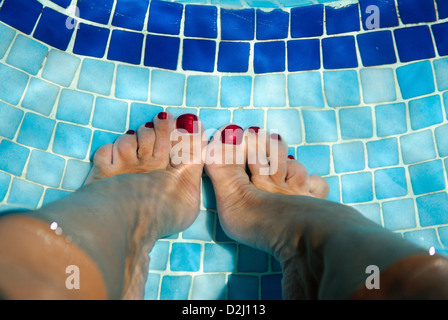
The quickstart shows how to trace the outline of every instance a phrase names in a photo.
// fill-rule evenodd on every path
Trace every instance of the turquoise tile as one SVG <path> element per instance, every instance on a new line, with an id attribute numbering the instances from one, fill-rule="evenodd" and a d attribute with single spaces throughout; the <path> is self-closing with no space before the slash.
<path id="1" fill-rule="evenodd" d="M 215 107 L 217 106 L 219 86 L 219 76 L 189 76 L 187 80 L 186 98 L 186 102 L 187 106 L 192 107 Z"/>
<path id="2" fill-rule="evenodd" d="M 405 103 L 398 103 L 394 104 L 380 105 L 375 107 L 376 127 L 378 136 L 381 137 L 397 134 L 405 133 L 407 130 L 407 120 L 406 107 Z"/>
<path id="3" fill-rule="evenodd" d="M 360 105 L 360 94 L 358 81 L 358 77 L 356 71 L 352 70 L 347 71 L 326 71 L 323 76 L 324 80 L 324 89 L 327 102 L 330 107 L 351 106 Z"/>
<path id="4" fill-rule="evenodd" d="M 0 136 L 10 139 L 13 139 L 18 129 L 23 117 L 24 113 L 23 111 L 15 107 L 12 107 L 0 101 Z"/>
<path id="5" fill-rule="evenodd" d="M 248 76 L 223 76 L 221 79 L 220 94 L 220 101 L 221 107 L 240 107 L 249 106 L 251 101 L 252 81 L 252 77 Z"/>
<path id="6" fill-rule="evenodd" d="M 427 94 L 429 94 L 435 91 L 434 78 L 430 61 L 423 61 L 419 62 L 405 65 L 396 69 L 397 77 L 403 99 L 408 99 Z"/>
<path id="7" fill-rule="evenodd" d="M 389 138 L 385 139 L 367 142 L 366 145 L 368 157 L 368 167 L 373 168 L 388 166 L 398 165 L 399 161 L 399 157 L 398 146 L 397 138 Z"/>
<path id="8" fill-rule="evenodd" d="M 234 271 L 235 267 L 236 255 L 236 244 L 228 244 L 220 243 L 222 244 L 210 243 L 206 243 L 204 248 L 203 271 L 207 273 L 208 272 L 230 272 Z"/>
<path id="9" fill-rule="evenodd" d="M 448 227 L 440 227 L 439 226 L 438 231 L 440 238 L 441 242 L 444 246 L 445 248 L 448 247 Z"/>
<path id="10" fill-rule="evenodd" d="M 128 105 L 126 102 L 122 101 L 99 97 L 95 101 L 95 108 L 92 121 L 92 126 L 102 129 L 119 132 L 124 132 L 126 129 L 127 114 L 128 110 Z"/>
<path id="11" fill-rule="evenodd" d="M 440 160 L 431 161 L 422 163 L 409 166 L 409 172 L 411 180 L 413 192 L 417 195 L 438 191 L 444 190 L 446 186 L 443 170 L 442 161 Z"/>
<path id="12" fill-rule="evenodd" d="M 331 110 L 321 111 L 317 111 L 303 110 L 302 113 L 305 127 L 305 131 L 306 141 L 310 143 L 329 142 L 337 141 L 338 137 L 336 120 L 335 111 Z M 325 127 L 325 130 L 321 129 Z"/>
<path id="13" fill-rule="evenodd" d="M 24 92 L 29 79 L 29 76 L 23 72 L 20 71 L 8 66 L 4 65 L 0 63 L 0 99 L 4 100 L 4 101 L 14 105 L 17 105 Z"/>
<path id="14" fill-rule="evenodd" d="M 194 300 L 222 300 L 225 298 L 226 286 L 226 274 L 203 274 L 195 276 L 193 281 L 191 299 Z"/>
<path id="15" fill-rule="evenodd" d="M 48 55 L 47 60 L 43 69 L 42 73 L 42 77 L 45 79 L 66 87 L 70 86 L 74 78 L 75 74 L 78 69 L 81 59 L 73 55 L 63 52 L 56 50 L 51 50 Z"/>
<path id="16" fill-rule="evenodd" d="M 444 58 L 442 59 L 436 60 L 433 62 L 436 78 L 437 87 L 439 91 L 443 91 L 448 90 L 448 58 Z"/>
<path id="17" fill-rule="evenodd" d="M 147 68 L 134 67 L 122 65 L 118 65 L 117 69 L 115 95 L 117 98 L 133 100 L 145 101 L 148 99 L 149 77 L 149 69 Z"/>
<path id="18" fill-rule="evenodd" d="M 21 105 L 25 108 L 33 110 L 42 114 L 48 116 L 52 110 L 58 96 L 59 92 L 59 87 L 49 83 L 41 80 L 37 78 L 32 78 L 29 83 L 27 91 Z"/>
<path id="19" fill-rule="evenodd" d="M 81 69 L 78 81 L 77 88 L 79 89 L 106 95 L 110 95 L 114 75 L 115 67 L 113 63 L 97 60 L 91 59 L 84 59 Z"/>
<path id="20" fill-rule="evenodd" d="M 315 174 L 323 176 L 329 174 L 330 170 L 330 147 L 327 145 L 308 145 L 304 146 L 299 146 L 297 149 L 297 160 L 305 166 L 309 174 Z"/>
<path id="21" fill-rule="evenodd" d="M 448 120 L 448 92 L 445 92 L 443 95 L 443 103 L 445 108 L 445 112 L 447 120 Z"/>
<path id="22" fill-rule="evenodd" d="M 400 139 L 401 151 L 403 159 L 404 164 L 410 164 L 431 159 L 435 158 L 436 154 L 433 139 L 432 134 L 430 130 L 426 130 L 417 132 L 401 136 Z"/>
<path id="23" fill-rule="evenodd" d="M 159 291 L 160 281 L 161 276 L 157 273 L 153 273 L 149 272 L 148 274 L 147 281 L 145 285 L 145 291 L 144 300 L 157 300 Z"/>
<path id="24" fill-rule="evenodd" d="M 306 72 L 300 73 L 288 74 L 288 85 L 289 105 L 294 107 L 307 106 L 319 108 L 323 108 L 324 106 L 322 84 L 321 74 L 318 72 Z"/>
<path id="25" fill-rule="evenodd" d="M 84 159 L 86 157 L 92 133 L 90 129 L 87 128 L 60 122 L 57 126 L 54 139 L 53 148 L 53 152 L 58 154 L 80 159 Z"/>
<path id="26" fill-rule="evenodd" d="M 382 207 L 384 226 L 388 229 L 393 230 L 408 229 L 416 227 L 415 212 L 414 203 L 413 199 L 401 199 L 391 201 L 383 202 Z"/>
<path id="27" fill-rule="evenodd" d="M 160 293 L 160 300 L 184 300 L 188 299 L 188 295 L 190 288 L 190 286 L 193 278 L 189 275 L 176 276 L 166 275 L 162 278 Z"/>
<path id="28" fill-rule="evenodd" d="M 30 159 L 28 166 L 26 175 L 26 179 L 37 183 L 52 187 L 59 187 L 61 182 L 63 173 L 65 166 L 65 160 L 58 156 L 54 155 L 50 153 L 37 150 L 33 150 L 31 154 Z"/>
<path id="29" fill-rule="evenodd" d="M 419 197 L 418 196 L 416 200 L 419 217 L 421 226 L 425 227 L 430 226 L 448 223 L 448 216 L 446 213 L 446 209 L 448 206 L 448 194 L 445 192 L 440 192 Z"/>
<path id="30" fill-rule="evenodd" d="M 0 201 L 3 201 L 9 189 L 11 178 L 12 177 L 8 174 L 3 172 L 0 172 Z M 2 207 L 1 207 L 2 209 L 4 208 Z M 0 211 L 2 211 L 1 208 Z"/>
<path id="31" fill-rule="evenodd" d="M 33 209 L 37 208 L 38 205 L 43 193 L 44 189 L 43 187 L 33 183 L 23 180 L 16 178 L 14 178 L 11 185 L 10 192 L 7 202 L 9 204 L 13 204 L 23 206 L 27 208 Z"/>
<path id="32" fill-rule="evenodd" d="M 379 170 L 375 171 L 374 175 L 375 185 L 375 191 L 377 199 L 380 199 L 399 197 L 407 195 L 408 191 L 407 188 L 405 168 L 401 167 L 391 168 Z"/>
<path id="33" fill-rule="evenodd" d="M 369 138 L 373 136 L 372 112 L 370 107 L 357 107 L 355 108 L 346 108 L 339 110 L 339 115 L 341 135 L 342 139 L 358 139 Z"/>
<path id="34" fill-rule="evenodd" d="M 0 23 L 0 60 L 4 56 L 8 49 L 16 34 L 15 30 L 7 26 L 2 23 Z"/>
<path id="35" fill-rule="evenodd" d="M 137 130 L 139 126 L 143 125 L 147 122 L 151 122 L 158 113 L 164 110 L 162 107 L 147 104 L 139 103 L 132 103 L 130 109 L 129 129 L 133 130 Z M 153 73 L 154 75 L 154 70 Z"/>
<path id="36" fill-rule="evenodd" d="M 354 171 L 363 170 L 365 166 L 364 146 L 362 142 L 355 142 L 337 144 L 333 145 L 332 151 L 335 171 L 338 173 Z"/>
<path id="37" fill-rule="evenodd" d="M 360 78 L 362 86 L 363 97 L 365 103 L 377 103 L 395 101 L 397 97 L 396 94 L 395 81 L 393 69 L 387 68 L 372 68 L 368 69 L 360 69 Z"/>
<path id="38" fill-rule="evenodd" d="M 372 201 L 373 197 L 372 176 L 370 172 L 362 172 L 360 173 L 348 174 L 341 176 L 342 196 L 343 203 L 356 203 Z"/>
<path id="39" fill-rule="evenodd" d="M 368 204 L 352 205 L 352 207 L 360 212 L 363 216 L 379 225 L 381 225 L 381 220 L 380 207 L 378 203 L 370 203 Z"/>
<path id="40" fill-rule="evenodd" d="M 150 256 L 149 270 L 166 270 L 169 254 L 169 250 L 170 244 L 168 241 L 160 240 L 155 242 L 155 244 L 153 248 L 150 253 L 149 258 Z"/>
<path id="41" fill-rule="evenodd" d="M 170 267 L 172 271 L 189 271 L 194 272 L 199 271 L 200 266 L 201 262 L 201 245 L 197 243 L 173 243 L 170 258 Z"/>
<path id="42" fill-rule="evenodd" d="M 84 183 L 92 167 L 92 163 L 88 162 L 79 161 L 79 160 L 70 159 L 68 160 L 62 184 L 62 188 L 74 191 L 79 189 Z"/>
<path id="43" fill-rule="evenodd" d="M 87 125 L 90 120 L 93 106 L 94 96 L 90 94 L 78 91 L 67 89 L 62 89 L 57 110 L 56 117 L 57 119 L 71 122 L 83 125 Z"/>
<path id="44" fill-rule="evenodd" d="M 199 117 L 208 133 L 208 138 L 211 138 L 217 129 L 229 123 L 230 123 L 231 112 L 228 110 L 206 109 L 204 108 L 200 110 Z"/>
<path id="45" fill-rule="evenodd" d="M 302 127 L 301 122 L 300 115 L 298 111 L 294 109 L 270 109 L 267 113 L 267 130 L 271 131 L 276 130 L 277 132 L 282 138 L 286 143 L 291 145 L 298 144 L 302 142 Z"/>
<path id="46" fill-rule="evenodd" d="M 31 151 L 27 148 L 5 139 L 0 142 L 0 170 L 8 172 L 17 176 L 21 176 L 24 168 L 29 156 L 30 152 Z"/>
<path id="47" fill-rule="evenodd" d="M 411 124 L 411 129 L 416 130 L 431 126 L 442 122 L 443 120 L 442 108 L 440 98 L 438 94 L 433 96 L 425 97 L 426 98 L 417 99 L 409 101 L 409 116 Z"/>
<path id="48" fill-rule="evenodd" d="M 32 39 L 22 35 L 18 35 L 12 47 L 7 59 L 6 58 L 6 63 L 16 67 L 33 75 L 36 75 L 41 67 L 44 60 L 46 56 L 48 49 L 47 47 Z"/>
<path id="49" fill-rule="evenodd" d="M 265 114 L 264 110 L 258 109 L 237 109 L 233 111 L 233 118 L 232 122 L 239 125 L 240 126 L 244 129 L 246 129 L 252 126 L 257 126 L 261 128 L 265 127 L 264 126 L 265 120 Z"/>
<path id="50" fill-rule="evenodd" d="M 404 238 L 421 247 L 424 248 L 428 249 L 434 245 L 439 246 L 439 242 L 436 234 L 435 229 L 423 229 L 419 230 L 404 232 Z"/>
<path id="51" fill-rule="evenodd" d="M 254 107 L 282 107 L 286 105 L 286 80 L 285 75 L 281 74 L 272 74 L 270 75 L 260 75 L 255 77 L 254 84 Z"/>
<path id="52" fill-rule="evenodd" d="M 201 210 L 198 216 L 193 224 L 188 228 L 182 232 L 182 239 L 191 239 L 207 241 L 211 241 L 213 237 L 215 221 L 215 215 L 210 212 Z"/>
<path id="53" fill-rule="evenodd" d="M 185 75 L 183 74 L 171 72 L 160 70 L 153 70 L 151 73 L 151 83 L 150 90 L 151 102 L 156 104 L 167 105 L 180 106 L 183 102 L 185 82 Z"/>
<path id="54" fill-rule="evenodd" d="M 71 194 L 71 192 L 62 190 L 56 189 L 47 188 L 46 193 L 45 191 L 44 199 L 42 205 L 43 206 L 45 206 L 52 202 L 54 202 L 63 198 L 66 197 Z"/>
<path id="55" fill-rule="evenodd" d="M 442 157 L 448 156 L 448 138 L 447 140 L 448 134 L 448 124 L 445 124 L 435 129 L 434 133 L 435 135 L 436 143 L 439 156 Z"/>
<path id="56" fill-rule="evenodd" d="M 335 202 L 339 202 L 341 201 L 340 196 L 340 188 L 339 177 L 337 176 L 330 176 L 324 178 L 327 182 L 330 188 L 330 191 L 329 195 L 328 200 Z"/>
<path id="57" fill-rule="evenodd" d="M 17 142 L 32 147 L 44 150 L 46 150 L 50 142 L 51 137 L 55 126 L 56 121 L 33 113 L 27 113 L 24 118 L 17 138 Z"/>

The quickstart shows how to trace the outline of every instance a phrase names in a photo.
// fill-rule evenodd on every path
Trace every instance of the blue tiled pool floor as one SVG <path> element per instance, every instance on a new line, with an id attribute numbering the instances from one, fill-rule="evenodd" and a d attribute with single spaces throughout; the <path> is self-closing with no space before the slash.
<path id="1" fill-rule="evenodd" d="M 448 8 L 443 0 L 369 0 L 345 1 L 342 7 L 323 0 L 221 1 L 145 1 L 97 0 L 89 2 L 77 0 L 0 0 L 0 211 L 18 208 L 34 209 L 65 196 L 79 188 L 90 170 L 92 156 L 101 145 L 111 142 L 129 129 L 135 130 L 163 110 L 174 114 L 193 113 L 198 114 L 207 129 L 216 129 L 229 122 L 235 122 L 244 128 L 255 126 L 278 131 L 289 146 L 289 151 L 314 174 L 322 175 L 331 186 L 330 200 L 353 206 L 370 219 L 420 245 L 444 253 L 448 247 Z M 226 236 L 219 224 L 213 190 L 209 179 L 205 177 L 202 184 L 202 202 L 199 217 L 189 229 L 158 241 L 152 253 L 145 299 L 281 299 L 281 268 L 273 257 L 233 241 Z M 380 9 L 380 28 L 370 30 L 366 21 L 370 16 L 365 9 L 374 4 Z"/>

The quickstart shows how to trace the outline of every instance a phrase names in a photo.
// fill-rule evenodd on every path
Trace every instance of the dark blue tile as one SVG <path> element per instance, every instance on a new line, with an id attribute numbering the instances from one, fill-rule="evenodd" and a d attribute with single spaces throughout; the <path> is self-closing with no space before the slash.
<path id="1" fill-rule="evenodd" d="M 424 22 L 431 22 L 436 20 L 436 17 L 434 4 L 434 0 L 397 0 L 398 4 L 398 8 L 402 22 L 405 24 Z"/>
<path id="2" fill-rule="evenodd" d="M 125 62 L 133 64 L 140 64 L 142 48 L 143 40 L 143 34 L 118 30 L 114 30 L 112 33 L 108 54 L 108 59 Z"/>
<path id="3" fill-rule="evenodd" d="M 436 24 L 431 26 L 432 30 L 435 40 L 437 48 L 437 50 L 440 56 L 448 55 L 448 22 L 440 24 Z"/>
<path id="4" fill-rule="evenodd" d="M 161 1 L 151 1 L 149 12 L 148 23 L 147 31 L 151 32 L 167 34 L 178 35 L 180 30 L 180 25 L 182 17 L 183 9 L 183 5 L 178 3 L 173 3 Z"/>
<path id="5" fill-rule="evenodd" d="M 213 72 L 214 68 L 215 55 L 216 49 L 216 45 L 215 41 L 204 40 L 188 39 L 184 39 L 183 44 L 183 54 L 182 65 L 184 70 L 189 70 L 209 72 Z"/>
<path id="6" fill-rule="evenodd" d="M 54 3 L 55 3 L 60 6 L 64 8 L 66 8 L 71 4 L 71 0 L 50 0 Z"/>
<path id="7" fill-rule="evenodd" d="M 255 10 L 253 9 L 234 10 L 226 9 L 221 9 L 221 40 L 254 40 L 255 20 Z"/>
<path id="8" fill-rule="evenodd" d="M 117 0 L 116 3 L 115 11 L 113 16 L 112 25 L 125 28 L 139 31 L 143 30 L 144 21 L 149 4 L 149 0 Z"/>
<path id="9" fill-rule="evenodd" d="M 274 42 L 263 42 L 255 43 L 254 50 L 254 69 L 255 73 L 281 72 L 285 71 L 285 42 L 281 41 Z"/>
<path id="10" fill-rule="evenodd" d="M 276 9 L 269 12 L 265 12 L 261 10 L 257 10 L 256 28 L 257 32 L 257 40 L 279 39 L 283 39 L 288 36 L 289 18 L 289 14 L 281 9 Z"/>
<path id="11" fill-rule="evenodd" d="M 360 6 L 363 25 L 364 30 L 370 29 L 365 25 L 371 15 L 374 13 L 370 11 L 366 12 L 367 7 L 373 5 L 379 8 L 379 28 L 386 28 L 391 27 L 398 26 L 398 18 L 395 4 L 395 0 L 359 0 Z"/>
<path id="12" fill-rule="evenodd" d="M 320 46 L 319 39 L 308 39 L 306 40 L 296 40 L 288 41 L 287 49 L 288 49 L 287 56 L 288 54 L 288 71 L 292 72 L 294 71 L 298 71 L 315 70 L 320 68 Z"/>
<path id="13" fill-rule="evenodd" d="M 391 64 L 397 62 L 391 31 L 380 31 L 376 32 L 370 32 L 362 34 L 357 34 L 357 40 L 361 58 L 363 66 L 374 66 L 378 65 Z"/>
<path id="14" fill-rule="evenodd" d="M 308 37 L 321 36 L 323 33 L 323 15 L 324 5 L 312 5 L 310 6 L 306 6 L 294 8 L 291 9 L 291 37 L 294 38 Z"/>
<path id="15" fill-rule="evenodd" d="M 242 275 L 230 274 L 228 281 L 228 300 L 259 300 L 258 294 L 259 288 L 259 277 L 251 275 Z"/>
<path id="16" fill-rule="evenodd" d="M 103 57 L 105 53 L 110 31 L 109 29 L 98 27 L 92 25 L 86 24 L 81 23 L 77 33 L 73 51 L 76 54 L 90 56 L 99 58 Z"/>
<path id="17" fill-rule="evenodd" d="M 153 35 L 149 34 L 146 39 L 146 44 L 144 65 L 148 66 L 157 67 L 167 69 L 176 70 L 178 61 L 180 41 L 179 37 L 172 37 Z"/>
<path id="18" fill-rule="evenodd" d="M 327 34 L 335 34 L 356 31 L 360 30 L 358 4 L 354 4 L 348 6 L 336 9 L 330 6 L 325 6 L 326 22 L 326 28 Z"/>
<path id="19" fill-rule="evenodd" d="M 42 11 L 43 6 L 38 1 L 32 0 L 5 0 L 2 7 L 0 11 L 0 20 L 9 25 L 27 34 L 31 33 Z"/>
<path id="20" fill-rule="evenodd" d="M 355 43 L 355 40 L 353 36 L 345 36 L 341 37 L 326 38 L 322 39 L 323 65 L 325 69 L 335 69 L 350 68 L 354 68 L 358 66 Z"/>
<path id="21" fill-rule="evenodd" d="M 192 5 L 186 5 L 185 10 L 184 36 L 192 37 L 213 38 L 217 38 L 217 8 L 214 6 Z"/>
<path id="22" fill-rule="evenodd" d="M 60 50 L 65 51 L 67 48 L 74 30 L 66 27 L 66 22 L 68 17 L 54 10 L 49 8 L 45 8 L 42 13 L 41 17 L 34 33 L 35 38 L 44 42 Z"/>
<path id="23" fill-rule="evenodd" d="M 429 28 L 428 26 L 416 26 L 418 27 L 413 27 L 397 29 L 394 30 L 394 34 L 398 52 L 401 62 L 406 62 L 424 59 L 433 58 L 435 55 L 433 44 Z"/>
<path id="24" fill-rule="evenodd" d="M 439 19 L 443 19 L 448 17 L 448 1 L 444 0 L 436 0 L 437 5 L 437 9 L 439 17 Z"/>
<path id="25" fill-rule="evenodd" d="M 218 59 L 218 71 L 223 72 L 248 72 L 248 67 L 250 48 L 250 43 L 234 42 L 220 42 L 219 48 Z"/>
<path id="26" fill-rule="evenodd" d="M 261 296 L 263 300 L 281 300 L 282 298 L 282 289 L 281 284 L 282 278 L 282 274 L 272 274 L 270 275 L 265 275 L 261 277 Z"/>
<path id="27" fill-rule="evenodd" d="M 103 24 L 108 24 L 109 20 L 112 10 L 114 0 L 77 0 L 77 6 L 79 9 L 80 17 L 87 20 L 97 22 Z"/>

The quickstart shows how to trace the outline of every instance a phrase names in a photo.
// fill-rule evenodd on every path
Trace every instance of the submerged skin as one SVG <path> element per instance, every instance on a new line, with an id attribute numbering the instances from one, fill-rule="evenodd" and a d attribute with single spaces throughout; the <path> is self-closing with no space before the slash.
<path id="1" fill-rule="evenodd" d="M 175 120 L 170 113 L 161 113 L 150 123 L 119 137 L 115 143 L 102 146 L 95 155 L 94 165 L 85 185 L 75 193 L 31 213 L 16 213 L 0 218 L 0 293 L 7 299 L 143 299 L 149 260 L 149 254 L 158 238 L 184 230 L 194 222 L 199 211 L 201 178 L 205 169 L 214 186 L 220 223 L 227 234 L 235 240 L 273 255 L 281 262 L 283 273 L 283 298 L 288 299 L 348 299 L 425 298 L 448 299 L 448 263 L 445 258 L 427 255 L 425 251 L 368 220 L 352 208 L 325 200 L 328 195 L 328 186 L 322 178 L 308 174 L 303 165 L 287 156 L 287 146 L 278 136 L 270 135 L 267 142 L 259 137 L 267 134 L 259 128 L 249 129 L 239 136 L 227 136 L 222 133 L 227 126 L 218 130 L 210 143 L 202 140 L 203 127 L 194 115 L 183 116 Z M 170 135 L 174 132 L 194 143 L 190 149 L 183 149 L 187 156 L 197 162 L 174 164 L 172 151 L 180 142 Z M 364 285 L 367 275 L 365 271 L 368 265 L 377 265 L 382 272 L 380 290 L 368 290 Z M 80 270 L 80 290 L 69 290 L 64 286 L 68 275 L 64 272 L 68 265 L 77 265 Z M 273 138 L 278 144 L 278 153 L 274 154 L 270 148 Z M 208 161 L 211 156 L 229 160 L 225 162 Z M 259 174 L 263 168 L 268 170 L 268 175 Z M 256 162 L 247 161 L 253 155 Z M 57 221 L 58 230 L 52 227 Z M 179 133 L 176 129 L 187 129 Z M 253 150 L 259 150 L 255 156 Z"/>

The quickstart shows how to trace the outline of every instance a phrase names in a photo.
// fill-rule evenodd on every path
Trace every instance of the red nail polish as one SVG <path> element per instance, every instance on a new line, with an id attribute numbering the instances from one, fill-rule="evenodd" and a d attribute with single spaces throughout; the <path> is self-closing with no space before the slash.
<path id="1" fill-rule="evenodd" d="M 270 138 L 276 140 L 281 141 L 282 139 L 280 135 L 275 133 L 271 134 L 270 133 Z"/>
<path id="2" fill-rule="evenodd" d="M 163 120 L 167 119 L 167 113 L 165 112 L 160 112 L 158 115 L 158 119 Z"/>
<path id="3" fill-rule="evenodd" d="M 230 144 L 237 145 L 241 144 L 243 137 L 243 130 L 240 126 L 231 124 L 233 125 L 231 125 L 227 126 L 221 133 L 222 143 L 226 144 Z"/>
<path id="4" fill-rule="evenodd" d="M 146 128 L 153 128 L 154 127 L 153 122 L 147 122 L 145 125 Z"/>
<path id="5" fill-rule="evenodd" d="M 133 130 L 128 130 L 126 133 L 126 134 L 133 135 L 135 134 L 135 131 Z"/>
<path id="6" fill-rule="evenodd" d="M 259 132 L 260 128 L 261 127 L 253 126 L 251 127 L 249 127 L 249 131 L 252 133 L 258 134 L 257 133 Z"/>
<path id="7" fill-rule="evenodd" d="M 176 121 L 176 126 L 178 129 L 182 129 L 187 131 L 189 133 L 198 133 L 198 117 L 194 114 L 183 114 L 178 117 Z"/>
<path id="8" fill-rule="evenodd" d="M 288 159 L 293 160 L 295 159 L 293 155 L 288 155 Z"/>

